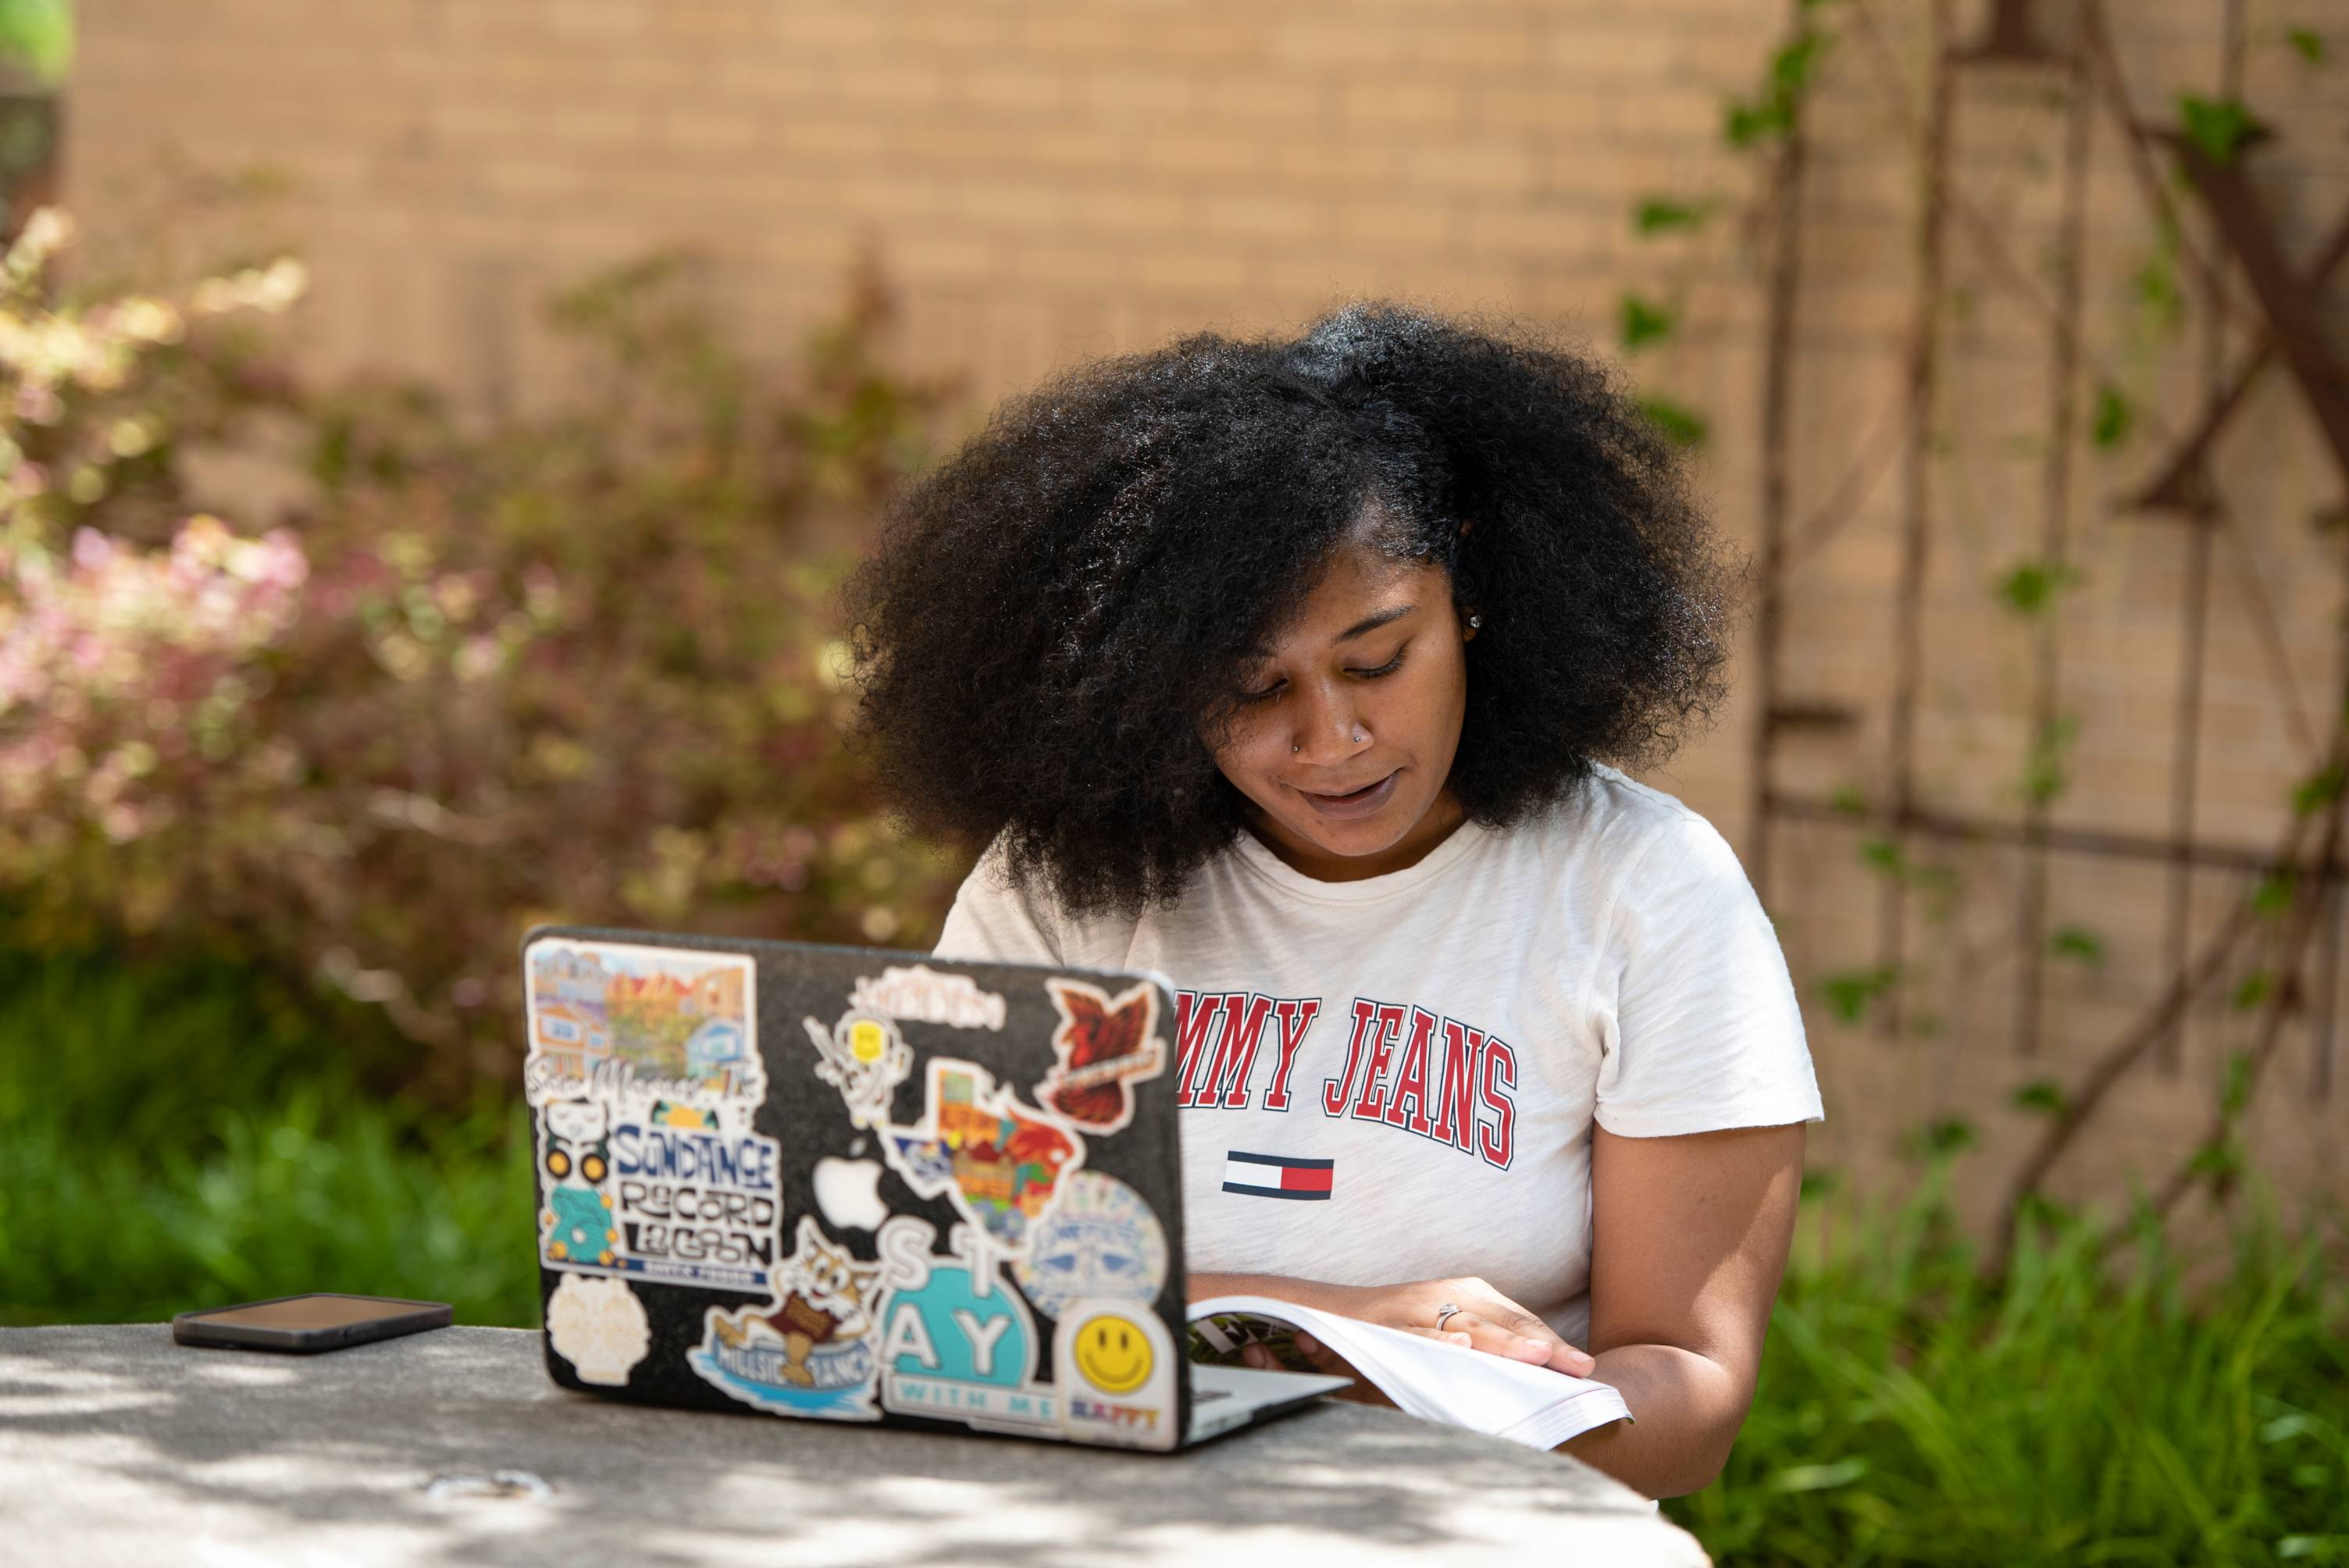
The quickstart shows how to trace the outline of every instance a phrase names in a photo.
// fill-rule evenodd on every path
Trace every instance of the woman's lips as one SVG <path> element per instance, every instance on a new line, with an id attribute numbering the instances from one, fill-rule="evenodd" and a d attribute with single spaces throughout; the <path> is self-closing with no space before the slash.
<path id="1" fill-rule="evenodd" d="M 1298 790 L 1319 814 L 1330 819 L 1351 820 L 1371 816 L 1381 810 L 1392 798 L 1400 769 L 1388 774 L 1375 783 L 1350 793 L 1334 795 L 1302 789 Z"/>

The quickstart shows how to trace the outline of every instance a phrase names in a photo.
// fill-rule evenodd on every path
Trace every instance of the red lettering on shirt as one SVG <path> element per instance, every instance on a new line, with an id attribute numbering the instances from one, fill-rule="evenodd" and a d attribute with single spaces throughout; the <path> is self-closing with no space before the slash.
<path id="1" fill-rule="evenodd" d="M 1222 1106 L 1228 1109 L 1247 1109 L 1250 1097 L 1248 1080 L 1259 1039 L 1273 1007 L 1273 998 L 1252 994 L 1230 994 L 1224 1000 L 1224 1024 L 1217 1050 L 1205 1083 L 1198 1087 L 1195 1103 L 1206 1106 L 1216 1103 L 1218 1086 L 1222 1086 Z"/>
<path id="2" fill-rule="evenodd" d="M 1485 1039 L 1482 1033 L 1447 1017 L 1443 1022 L 1444 1067 L 1432 1136 L 1465 1151 L 1474 1152 L 1476 1126 L 1477 1068 Z"/>
<path id="3" fill-rule="evenodd" d="M 1502 1087 L 1512 1089 L 1515 1086 L 1515 1053 L 1506 1042 L 1495 1037 L 1486 1040 L 1483 1061 L 1481 1097 L 1485 1106 L 1495 1112 L 1496 1121 L 1478 1133 L 1479 1150 L 1486 1163 L 1506 1170 L 1513 1159 L 1514 1130 L 1514 1098 L 1496 1091 L 1496 1078 Z"/>
<path id="4" fill-rule="evenodd" d="M 1210 1033 L 1226 1001 L 1223 995 L 1185 990 L 1176 992 L 1176 1029 L 1178 1047 L 1178 1107 L 1188 1107 L 1197 1103 L 1194 1088 L 1195 1078 L 1207 1062 L 1206 1046 Z"/>
<path id="5" fill-rule="evenodd" d="M 1319 1009 L 1319 998 L 1279 999 L 1273 1009 L 1278 1031 L 1279 1060 L 1262 1106 L 1267 1110 L 1286 1111 L 1290 1108 L 1289 1082 L 1297 1054 Z"/>
<path id="6" fill-rule="evenodd" d="M 1350 1113 L 1357 1119 L 1375 1121 L 1384 1119 L 1386 1088 L 1384 1080 L 1406 1012 L 1404 1007 L 1391 1004 L 1377 1004 L 1375 1010 L 1375 1028 L 1368 1047 L 1364 1082 Z"/>
<path id="7" fill-rule="evenodd" d="M 1502 1039 L 1423 1006 L 1359 997 L 1352 1000 L 1345 1059 L 1340 1072 L 1323 1080 L 1320 1105 L 1325 1116 L 1383 1124 L 1456 1149 L 1500 1170 L 1514 1163 L 1517 1066 L 1515 1048 Z M 1269 996 L 1253 992 L 1177 991 L 1175 1006 L 1180 1107 L 1200 1109 L 1248 1109 L 1257 1103 L 1253 1089 L 1254 1064 L 1268 1026 L 1277 1026 L 1278 1059 L 1259 1104 L 1268 1112 L 1292 1109 L 1292 1079 L 1299 1057 L 1321 1009 L 1320 998 Z"/>
<path id="8" fill-rule="evenodd" d="M 1377 1021 L 1377 1004 L 1358 997 L 1352 1004 L 1352 1018 L 1345 1068 L 1340 1077 L 1325 1080 L 1323 1104 L 1325 1114 L 1335 1118 L 1344 1114 L 1351 1083 L 1364 1054 L 1365 1046 Z"/>
<path id="9" fill-rule="evenodd" d="M 1411 1008 L 1409 1035 L 1394 1075 L 1392 1093 L 1383 1117 L 1388 1123 L 1426 1137 L 1431 1134 L 1431 1123 L 1426 1109 L 1429 1092 L 1430 1045 L 1438 1019 L 1423 1007 Z"/>

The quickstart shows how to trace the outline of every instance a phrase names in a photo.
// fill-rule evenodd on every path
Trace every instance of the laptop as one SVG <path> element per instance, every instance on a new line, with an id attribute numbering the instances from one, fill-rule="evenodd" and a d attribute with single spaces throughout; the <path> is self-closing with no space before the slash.
<path id="1" fill-rule="evenodd" d="M 525 937 L 527 1093 L 533 1125 L 544 1348 L 549 1373 L 564 1387 L 616 1399 L 682 1408 L 1172 1450 L 1293 1409 L 1346 1383 L 1340 1378 L 1194 1364 L 1189 1358 L 1170 993 L 1158 975 L 947 960 L 898 951 L 574 927 L 540 927 Z"/>

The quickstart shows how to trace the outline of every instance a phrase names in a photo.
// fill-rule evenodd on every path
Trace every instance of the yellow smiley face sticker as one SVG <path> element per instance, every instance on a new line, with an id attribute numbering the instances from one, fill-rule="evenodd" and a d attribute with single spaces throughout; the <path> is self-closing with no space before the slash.
<path id="1" fill-rule="evenodd" d="M 1102 1315 L 1086 1323 L 1076 1340 L 1074 1362 L 1086 1379 L 1105 1393 L 1122 1395 L 1135 1391 L 1149 1379 L 1154 1360 L 1150 1342 L 1143 1330 L 1130 1320 L 1112 1315 Z"/>
<path id="2" fill-rule="evenodd" d="M 848 1047 L 853 1058 L 862 1065 L 870 1066 L 881 1060 L 886 1047 L 887 1037 L 883 1026 L 874 1020 L 860 1018 L 851 1023 L 848 1031 Z"/>

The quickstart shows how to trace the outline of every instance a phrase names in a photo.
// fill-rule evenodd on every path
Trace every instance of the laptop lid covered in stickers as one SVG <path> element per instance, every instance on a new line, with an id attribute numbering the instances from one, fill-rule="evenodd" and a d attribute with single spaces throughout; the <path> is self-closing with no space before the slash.
<path id="1" fill-rule="evenodd" d="M 843 947 L 574 927 L 542 927 L 526 937 L 526 1097 L 532 1110 L 546 1362 L 559 1385 L 613 1398 L 716 1411 L 960 1429 L 1166 1450 L 1191 1431 L 1175 1103 L 1166 1034 L 1173 1004 L 1163 978 Z"/>

